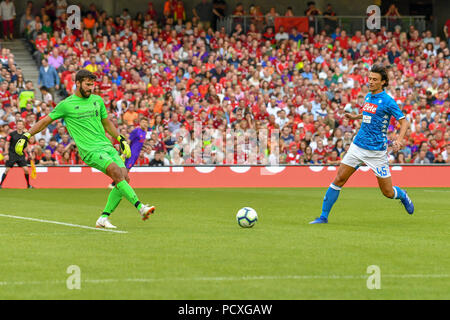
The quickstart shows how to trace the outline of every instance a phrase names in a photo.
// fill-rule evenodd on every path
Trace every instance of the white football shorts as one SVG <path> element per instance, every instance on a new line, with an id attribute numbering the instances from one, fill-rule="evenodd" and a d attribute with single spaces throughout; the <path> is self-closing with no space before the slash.
<path id="1" fill-rule="evenodd" d="M 389 166 L 387 154 L 386 150 L 381 151 L 373 150 L 367 150 L 359 147 L 352 142 L 349 149 L 341 162 L 356 169 L 363 164 L 365 164 L 372 169 L 376 176 L 382 178 L 386 178 L 391 176 Z"/>

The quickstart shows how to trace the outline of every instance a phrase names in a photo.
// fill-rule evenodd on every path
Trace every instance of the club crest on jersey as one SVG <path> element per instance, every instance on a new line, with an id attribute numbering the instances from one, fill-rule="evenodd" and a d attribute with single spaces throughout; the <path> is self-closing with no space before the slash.
<path id="1" fill-rule="evenodd" d="M 367 102 L 363 105 L 362 111 L 365 111 L 370 113 L 375 114 L 378 107 L 378 105 Z"/>

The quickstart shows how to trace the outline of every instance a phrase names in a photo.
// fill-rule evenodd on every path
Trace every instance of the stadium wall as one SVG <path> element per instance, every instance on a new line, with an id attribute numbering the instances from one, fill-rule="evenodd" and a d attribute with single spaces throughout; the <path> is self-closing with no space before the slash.
<path id="1" fill-rule="evenodd" d="M 251 166 L 210 166 L 186 167 L 135 167 L 130 172 L 131 186 L 137 188 L 192 188 L 241 187 L 326 187 L 334 180 L 338 167 L 330 166 L 281 166 L 277 167 Z M 37 177 L 30 183 L 37 188 L 106 188 L 112 180 L 97 170 L 89 167 L 37 167 Z M 402 187 L 450 187 L 450 166 L 391 166 L 391 172 L 394 183 Z M 368 167 L 361 167 L 351 178 L 345 187 L 377 187 L 377 179 Z M 10 171 L 4 183 L 3 188 L 27 188 L 22 168 L 15 167 Z M 0 167 L 0 177 L 6 168 Z"/>
<path id="2" fill-rule="evenodd" d="M 92 3 L 96 4 L 98 8 L 105 10 L 110 14 L 117 15 L 121 13 L 124 8 L 128 8 L 133 17 L 139 11 L 146 11 L 148 2 L 152 1 L 158 13 L 163 11 L 164 0 L 78 0 L 76 1 L 67 1 L 71 4 L 76 4 L 85 9 Z M 289 6 L 293 7 L 294 15 L 303 16 L 306 8 L 308 0 L 299 1 L 289 0 L 279 0 L 275 3 L 270 0 L 226 0 L 228 7 L 228 14 L 230 14 L 238 2 L 242 2 L 247 11 L 251 4 L 260 5 L 263 12 L 267 12 L 274 4 L 279 14 L 284 14 L 285 9 Z M 350 0 L 315 0 L 317 7 L 323 10 L 329 2 L 331 3 L 338 15 L 349 15 L 360 16 L 365 15 L 366 10 L 369 5 L 376 4 L 381 5 L 382 11 L 384 13 L 386 5 L 379 0 L 362 0 L 358 1 Z M 450 16 L 450 6 L 447 0 L 428 0 L 433 8 L 433 13 L 434 21 L 428 26 L 438 35 L 443 36 L 443 27 L 445 23 Z M 410 15 L 410 8 L 412 3 L 418 0 L 398 0 L 396 3 L 402 15 Z M 15 23 L 18 31 L 19 22 L 24 12 L 27 0 L 15 1 L 17 16 Z M 192 9 L 201 0 L 184 0 L 186 11 L 188 18 L 192 18 Z M 36 8 L 42 8 L 46 0 L 33 0 Z"/>
<path id="3" fill-rule="evenodd" d="M 74 4 L 80 5 L 84 10 L 92 3 L 96 4 L 98 8 L 105 10 L 110 13 L 116 14 L 120 14 L 124 8 L 128 9 L 133 17 L 138 11 L 145 12 L 149 1 L 153 2 L 154 7 L 158 13 L 162 13 L 165 0 L 78 0 L 74 1 L 68 1 L 69 5 Z M 279 13 L 283 14 L 287 7 L 292 6 L 295 15 L 303 16 L 306 9 L 308 0 L 297 1 L 291 0 L 279 0 L 275 3 L 270 0 L 226 0 L 228 7 L 228 14 L 231 14 L 237 3 L 243 3 L 246 12 L 251 4 L 259 5 L 264 13 L 268 11 L 274 5 Z M 365 15 L 366 8 L 375 2 L 372 0 L 362 0 L 358 1 L 350 0 L 315 0 L 316 6 L 323 10 L 329 2 L 332 4 L 339 15 Z M 192 10 L 201 0 L 184 0 L 187 17 L 192 17 Z M 27 1 L 15 1 L 17 17 L 21 17 L 23 13 Z M 45 0 L 32 0 L 37 8 L 43 7 Z"/>

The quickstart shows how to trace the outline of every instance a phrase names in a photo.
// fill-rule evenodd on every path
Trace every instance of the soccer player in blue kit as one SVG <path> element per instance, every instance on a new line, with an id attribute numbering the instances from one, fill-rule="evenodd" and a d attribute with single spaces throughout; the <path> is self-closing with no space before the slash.
<path id="1" fill-rule="evenodd" d="M 344 157 L 339 167 L 336 177 L 329 187 L 324 197 L 321 216 L 309 224 L 317 224 L 328 223 L 328 217 L 331 210 L 339 195 L 341 189 L 353 173 L 357 170 L 360 165 L 365 164 L 371 168 L 377 177 L 379 187 L 384 195 L 388 198 L 400 200 L 409 214 L 413 214 L 415 207 L 405 191 L 397 186 L 393 187 L 390 173 L 387 155 L 387 139 L 386 135 L 391 116 L 394 116 L 401 126 L 397 138 L 392 144 L 394 152 L 402 149 L 405 134 L 409 126 L 409 123 L 393 98 L 388 95 L 384 90 L 389 81 L 386 69 L 380 65 L 374 65 L 371 69 L 368 80 L 370 93 L 366 95 L 364 104 L 362 108 L 362 114 L 354 115 L 346 113 L 346 117 L 352 119 L 362 119 L 361 126 L 348 151 Z"/>

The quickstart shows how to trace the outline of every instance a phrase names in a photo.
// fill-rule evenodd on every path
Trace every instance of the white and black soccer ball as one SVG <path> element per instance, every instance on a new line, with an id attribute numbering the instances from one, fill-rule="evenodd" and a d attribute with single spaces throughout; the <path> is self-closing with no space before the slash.
<path id="1" fill-rule="evenodd" d="M 256 211 L 252 208 L 248 207 L 243 207 L 245 208 L 240 209 L 237 214 L 236 217 L 238 223 L 240 227 L 246 228 L 250 228 L 254 226 L 258 220 L 258 216 Z"/>

